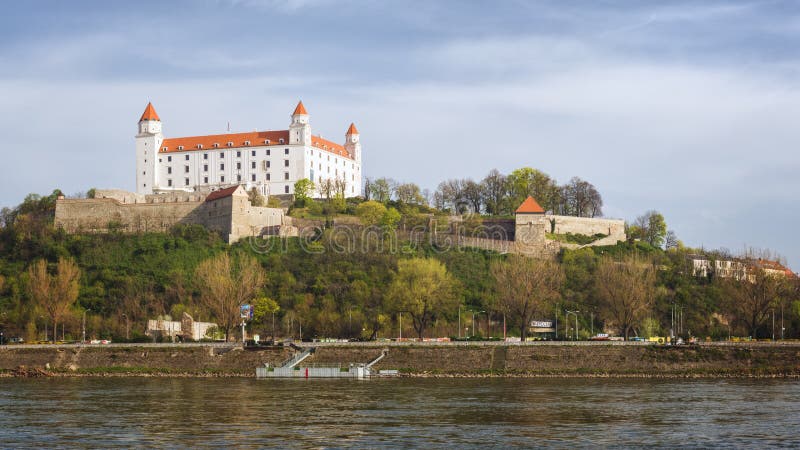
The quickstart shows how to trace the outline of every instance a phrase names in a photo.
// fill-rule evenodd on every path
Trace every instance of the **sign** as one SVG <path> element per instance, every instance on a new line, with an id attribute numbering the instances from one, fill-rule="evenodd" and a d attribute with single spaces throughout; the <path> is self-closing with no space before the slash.
<path id="1" fill-rule="evenodd" d="M 536 328 L 553 328 L 553 321 L 545 320 L 532 320 L 530 326 Z"/>
<path id="2" fill-rule="evenodd" d="M 247 304 L 240 306 L 240 318 L 248 320 L 252 320 L 254 315 L 254 309 L 252 305 Z"/>

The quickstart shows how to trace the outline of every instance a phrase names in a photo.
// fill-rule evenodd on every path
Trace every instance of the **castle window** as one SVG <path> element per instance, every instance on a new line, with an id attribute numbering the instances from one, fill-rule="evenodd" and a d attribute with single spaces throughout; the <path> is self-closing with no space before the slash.
<path id="1" fill-rule="evenodd" d="M 266 176 L 266 180 L 269 181 L 270 181 L 271 177 L 270 178 L 270 173 L 267 173 Z"/>
<path id="2" fill-rule="evenodd" d="M 268 139 L 267 139 L 263 142 L 267 145 L 271 144 L 270 143 L 270 140 Z"/>
<path id="3" fill-rule="evenodd" d="M 285 150 L 285 155 L 288 155 L 289 154 L 289 150 L 287 147 Z"/>
<path id="4" fill-rule="evenodd" d="M 219 146 L 219 144 L 217 143 L 213 143 L 213 147 L 216 148 L 220 147 Z"/>
<path id="5" fill-rule="evenodd" d="M 232 147 L 233 146 L 233 142 L 232 141 L 228 141 L 227 144 L 228 147 Z"/>
<path id="6" fill-rule="evenodd" d="M 220 166 L 220 170 L 224 170 L 225 166 L 224 167 L 224 163 L 221 163 Z"/>
<path id="7" fill-rule="evenodd" d="M 202 149 L 203 147 L 203 145 L 201 144 L 197 144 L 196 148 L 198 149 Z"/>
<path id="8" fill-rule="evenodd" d="M 168 184 L 168 187 L 171 187 L 172 185 L 172 180 L 170 179 L 167 180 Z"/>
<path id="9" fill-rule="evenodd" d="M 239 181 L 239 183 L 242 179 L 241 175 L 237 175 L 237 181 Z"/>
<path id="10" fill-rule="evenodd" d="M 167 173 L 170 174 L 172 173 L 172 168 L 170 167 L 167 168 Z"/>
<path id="11" fill-rule="evenodd" d="M 289 160 L 285 160 L 284 163 L 285 163 L 284 165 L 285 167 L 289 167 Z"/>
<path id="12" fill-rule="evenodd" d="M 220 182 L 223 183 L 225 182 L 225 179 L 224 175 L 220 177 Z"/>
<path id="13" fill-rule="evenodd" d="M 271 162 L 269 161 L 265 161 L 265 165 L 267 166 L 265 166 L 267 169 L 270 168 L 271 164 Z"/>
<path id="14" fill-rule="evenodd" d="M 208 154 L 206 153 L 203 154 L 203 159 L 206 160 L 208 159 Z"/>
<path id="15" fill-rule="evenodd" d="M 172 160 L 171 156 L 168 156 L 167 161 L 169 162 L 173 161 Z"/>
<path id="16" fill-rule="evenodd" d="M 245 146 L 249 146 L 250 145 L 250 141 L 248 140 L 249 141 L 245 141 L 244 144 Z"/>
<path id="17" fill-rule="evenodd" d="M 285 193 L 288 194 L 289 192 L 289 187 L 290 186 L 286 185 L 284 191 L 285 189 Z"/>
<path id="18" fill-rule="evenodd" d="M 283 174 L 285 175 L 284 179 L 287 180 L 289 180 L 289 174 L 290 173 L 286 172 Z"/>
<path id="19" fill-rule="evenodd" d="M 241 151 L 237 151 L 236 154 L 237 159 L 239 157 L 241 157 Z"/>
<path id="20" fill-rule="evenodd" d="M 208 184 L 208 177 L 204 177 L 204 184 Z"/>
<path id="21" fill-rule="evenodd" d="M 185 186 L 189 186 L 189 182 L 190 182 L 189 178 L 185 178 Z"/>
<path id="22" fill-rule="evenodd" d="M 241 170 L 242 166 L 241 168 L 241 162 L 237 162 L 236 164 L 237 164 L 236 168 L 238 169 L 236 170 Z"/>
<path id="23" fill-rule="evenodd" d="M 185 166 L 185 173 L 189 173 L 190 169 L 189 166 Z"/>
<path id="24" fill-rule="evenodd" d="M 251 162 L 251 167 L 252 169 L 256 169 L 256 162 L 254 161 Z"/>
<path id="25" fill-rule="evenodd" d="M 251 179 L 254 183 L 256 180 L 256 175 L 254 174 L 251 175 Z"/>
<path id="26" fill-rule="evenodd" d="M 163 146 L 162 151 L 167 151 L 168 149 L 168 147 L 164 147 Z"/>
<path id="27" fill-rule="evenodd" d="M 282 137 L 280 140 L 279 138 L 279 143 L 282 144 L 286 143 L 285 142 L 285 141 Z"/>
<path id="28" fill-rule="evenodd" d="M 224 156 L 224 152 L 220 152 L 219 156 L 220 158 L 224 158 L 225 154 Z"/>
<path id="29" fill-rule="evenodd" d="M 270 149 L 267 149 L 266 151 L 266 155 L 269 156 L 271 155 L 271 153 Z"/>
<path id="30" fill-rule="evenodd" d="M 178 146 L 178 150 L 184 150 L 184 146 Z"/>
<path id="31" fill-rule="evenodd" d="M 186 154 L 188 155 L 185 155 L 185 159 L 187 162 L 190 158 L 190 155 Z"/>
<path id="32" fill-rule="evenodd" d="M 256 151 L 254 150 L 251 151 L 251 156 L 254 157 L 256 156 Z"/>

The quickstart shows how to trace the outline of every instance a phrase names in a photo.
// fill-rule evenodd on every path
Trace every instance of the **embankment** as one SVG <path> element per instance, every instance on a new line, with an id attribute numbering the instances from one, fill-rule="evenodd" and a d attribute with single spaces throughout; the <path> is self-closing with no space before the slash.
<path id="1" fill-rule="evenodd" d="M 399 369 L 402 374 L 413 376 L 566 376 L 609 377 L 800 377 L 800 344 L 769 345 L 765 344 L 710 345 L 674 347 L 650 345 L 468 345 L 405 344 L 389 346 L 388 356 L 375 366 L 379 369 Z M 267 362 L 276 366 L 293 355 L 293 350 L 284 348 L 256 351 L 244 351 L 239 348 L 219 346 L 186 345 L 152 347 L 131 345 L 99 347 L 59 346 L 22 347 L 0 346 L 0 375 L 115 375 L 230 376 L 254 376 L 254 368 Z M 385 346 L 375 345 L 342 344 L 318 346 L 315 354 L 300 365 L 313 364 L 367 362 L 377 357 Z"/>

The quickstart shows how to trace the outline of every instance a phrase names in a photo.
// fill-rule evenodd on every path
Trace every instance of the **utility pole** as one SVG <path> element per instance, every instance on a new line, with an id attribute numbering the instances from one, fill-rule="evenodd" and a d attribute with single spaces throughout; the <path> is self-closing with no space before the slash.
<path id="1" fill-rule="evenodd" d="M 402 340 L 402 312 L 400 312 L 399 315 L 399 340 Z"/>
<path id="2" fill-rule="evenodd" d="M 85 322 L 87 309 L 86 308 L 83 312 L 82 321 L 82 344 L 84 344 L 86 340 L 86 326 Z"/>
<path id="3" fill-rule="evenodd" d="M 458 337 L 461 338 L 461 305 L 459 305 L 458 314 Z"/>

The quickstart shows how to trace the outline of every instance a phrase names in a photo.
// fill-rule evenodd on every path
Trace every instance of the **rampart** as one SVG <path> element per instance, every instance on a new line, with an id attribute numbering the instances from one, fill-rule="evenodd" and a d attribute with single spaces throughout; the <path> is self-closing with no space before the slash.
<path id="1" fill-rule="evenodd" d="M 93 199 L 57 199 L 54 224 L 69 233 L 101 233 L 115 231 L 126 233 L 165 232 L 178 224 L 197 224 L 219 233 L 227 242 L 232 243 L 243 237 L 274 235 L 296 235 L 296 229 L 291 226 L 291 218 L 285 216 L 282 209 L 276 208 L 252 207 L 243 189 L 239 188 L 226 196 L 215 197 L 191 193 L 180 193 L 158 194 L 144 196 L 119 190 L 98 190 Z"/>

